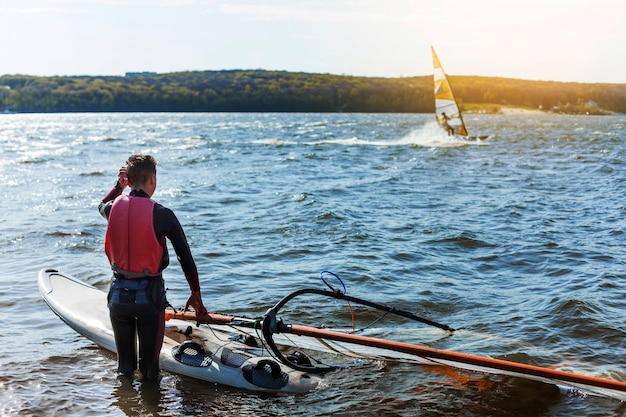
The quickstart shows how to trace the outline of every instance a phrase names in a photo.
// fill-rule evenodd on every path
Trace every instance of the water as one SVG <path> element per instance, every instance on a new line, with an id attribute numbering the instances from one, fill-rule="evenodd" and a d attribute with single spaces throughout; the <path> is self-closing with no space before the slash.
<path id="1" fill-rule="evenodd" d="M 626 415 L 626 407 L 617 401 L 516 379 L 404 365 L 374 364 L 329 374 L 323 388 L 303 395 L 272 395 L 241 391 L 165 373 L 159 387 L 124 386 L 114 377 L 115 357 L 73 332 L 50 311 L 37 292 L 36 277 L 40 268 L 55 267 L 104 289 L 110 276 L 102 248 L 105 223 L 97 212 L 97 204 L 114 183 L 118 168 L 132 152 L 151 153 L 158 161 L 158 188 L 154 198 L 174 210 L 185 228 L 200 271 L 205 303 L 213 311 L 259 315 L 294 288 L 322 285 L 317 276 L 322 269 L 336 272 L 346 281 L 349 293 L 404 308 L 464 330 L 439 342 L 439 347 L 545 365 L 559 364 L 563 369 L 626 380 L 624 249 L 626 174 L 626 116 L 584 117 L 533 115 L 469 115 L 466 121 L 472 133 L 493 135 L 487 142 L 465 145 L 442 136 L 430 115 L 346 114 L 21 114 L 0 116 L 0 252 L 4 267 L 0 276 L 0 307 L 4 317 L 0 341 L 0 415 L 122 416 L 126 415 L 211 416 L 377 415 L 479 416 Z M 176 259 L 165 273 L 170 302 L 182 307 L 189 293 Z M 323 305 L 303 309 L 310 317 L 332 315 L 332 307 Z"/>

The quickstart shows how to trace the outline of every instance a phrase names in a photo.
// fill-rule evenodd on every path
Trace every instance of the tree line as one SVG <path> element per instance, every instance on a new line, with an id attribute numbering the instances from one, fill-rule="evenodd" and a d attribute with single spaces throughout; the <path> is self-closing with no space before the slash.
<path id="1" fill-rule="evenodd" d="M 262 70 L 223 70 L 167 73 L 129 73 L 124 76 L 52 76 L 8 75 L 0 76 L 0 109 L 18 112 L 335 112 L 434 113 L 433 76 L 384 78 Z M 492 77 L 464 76 L 450 76 L 450 82 L 461 107 L 466 103 L 479 104 L 484 111 L 497 112 L 500 105 L 518 106 L 548 110 L 553 109 L 570 113 L 626 113 L 626 84 L 595 84 L 537 81 Z"/>

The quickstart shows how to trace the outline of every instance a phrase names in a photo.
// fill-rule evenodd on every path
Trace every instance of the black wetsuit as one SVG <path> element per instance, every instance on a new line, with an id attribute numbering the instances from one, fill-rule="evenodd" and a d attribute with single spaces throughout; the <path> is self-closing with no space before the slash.
<path id="1" fill-rule="evenodd" d="M 159 373 L 159 356 L 164 334 L 164 311 L 166 304 L 164 283 L 162 276 L 129 279 L 121 275 L 114 273 L 108 296 L 110 315 L 118 356 L 118 373 L 130 377 L 138 367 L 146 380 L 157 380 Z M 165 237 L 170 240 L 192 291 L 199 290 L 198 272 L 182 227 L 175 215 L 170 209 L 156 203 L 153 209 L 153 225 L 158 240 L 165 243 Z M 123 191 L 115 186 L 105 197 L 99 205 L 99 213 L 108 220 L 113 202 Z M 164 244 L 160 267 L 161 272 L 169 265 L 168 247 Z M 131 196 L 150 198 L 141 190 L 137 191 L 133 190 Z M 139 340 L 139 363 L 137 367 L 136 336 Z"/>

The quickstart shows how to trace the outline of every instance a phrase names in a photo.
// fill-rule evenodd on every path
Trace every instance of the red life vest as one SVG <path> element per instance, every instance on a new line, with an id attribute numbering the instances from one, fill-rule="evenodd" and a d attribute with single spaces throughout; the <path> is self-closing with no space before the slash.
<path id="1" fill-rule="evenodd" d="M 128 196 L 121 195 L 115 200 L 110 210 L 105 240 L 105 252 L 114 271 L 128 278 L 137 278 L 161 275 L 160 265 L 166 242 L 160 243 L 155 233 L 153 223 L 153 210 L 155 203 L 151 198 Z"/>

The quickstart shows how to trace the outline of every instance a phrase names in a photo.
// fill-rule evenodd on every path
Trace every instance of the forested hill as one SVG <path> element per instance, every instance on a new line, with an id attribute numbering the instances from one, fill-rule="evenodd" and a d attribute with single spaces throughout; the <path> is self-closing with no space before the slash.
<path id="1" fill-rule="evenodd" d="M 433 84 L 432 76 L 389 78 L 357 77 L 340 75 L 258 70 L 224 70 L 169 73 L 130 73 L 125 76 L 58 76 L 46 77 L 23 75 L 0 75 L 0 112 L 4 109 L 17 112 L 298 112 L 375 112 L 434 113 Z M 500 105 L 516 106 L 546 110 L 557 108 L 568 113 L 590 113 L 599 114 L 609 112 L 626 113 L 626 84 L 590 84 L 469 76 L 449 76 L 458 101 L 464 106 L 496 113 Z"/>

